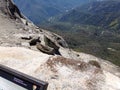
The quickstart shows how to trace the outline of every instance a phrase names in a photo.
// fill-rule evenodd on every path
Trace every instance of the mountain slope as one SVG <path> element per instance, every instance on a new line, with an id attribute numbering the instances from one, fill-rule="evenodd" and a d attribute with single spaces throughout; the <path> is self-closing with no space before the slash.
<path id="1" fill-rule="evenodd" d="M 58 33 L 63 36 L 71 48 L 76 49 L 74 50 L 80 51 L 91 54 L 96 56 L 110 61 L 114 63 L 115 64 L 120 66 L 120 44 L 120 30 L 119 26 L 120 18 L 120 9 L 119 11 L 120 5 L 119 7 L 120 2 L 117 0 L 112 1 L 106 0 L 108 1 L 99 1 L 86 4 L 75 9 L 65 14 L 58 17 L 53 18 L 50 22 L 48 22 L 43 26 L 46 28 L 57 33 Z"/>
<path id="2" fill-rule="evenodd" d="M 78 6 L 84 3 L 86 3 L 90 1 L 88 0 L 51 0 L 53 1 L 49 0 L 31 0 L 27 1 L 23 0 L 14 0 L 15 2 L 23 13 L 31 20 L 36 24 L 38 24 L 44 21 L 45 20 L 46 20 L 51 17 L 65 12 L 72 9 L 73 8 Z"/>
<path id="3" fill-rule="evenodd" d="M 48 90 L 81 90 L 79 89 L 86 90 L 108 90 L 106 89 L 115 90 L 119 90 L 120 88 L 120 72 L 119 67 L 118 67 L 111 63 L 103 60 L 94 56 L 88 54 L 75 52 L 67 47 L 66 43 L 63 38 L 56 34 L 45 30 L 40 28 L 39 28 L 27 20 L 26 20 L 24 16 L 21 17 L 16 11 L 17 9 L 12 2 L 9 2 L 12 0 L 0 0 L 0 23 L 3 25 L 0 25 L 0 37 L 1 41 L 0 46 L 0 64 L 7 66 L 19 71 L 27 74 L 34 77 L 48 82 L 49 83 L 48 88 Z M 48 54 L 49 53 L 44 51 L 48 51 L 52 49 L 53 50 L 58 50 L 61 55 L 58 55 L 58 53 L 52 52 Z M 16 10 L 11 11 L 11 8 Z M 39 45 L 41 48 L 36 47 Z M 41 51 L 41 50 L 45 50 L 43 51 L 45 52 Z M 112 83 L 111 81 L 112 78 Z"/>
<path id="4" fill-rule="evenodd" d="M 118 1 L 97 1 L 99 2 L 95 2 L 87 4 L 78 8 L 77 8 L 69 13 L 60 18 L 60 21 L 75 23 L 84 24 L 91 25 L 100 26 L 105 28 L 120 29 L 120 24 L 119 26 L 120 18 L 120 9 L 119 11 L 120 5 L 119 7 L 120 2 Z"/>

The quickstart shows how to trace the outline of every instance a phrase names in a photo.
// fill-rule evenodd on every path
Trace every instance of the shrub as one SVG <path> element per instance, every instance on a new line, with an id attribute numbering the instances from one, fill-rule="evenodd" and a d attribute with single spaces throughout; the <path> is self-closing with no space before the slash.
<path id="1" fill-rule="evenodd" d="M 96 61 L 92 60 L 88 62 L 90 64 L 98 68 L 101 68 L 100 64 Z"/>

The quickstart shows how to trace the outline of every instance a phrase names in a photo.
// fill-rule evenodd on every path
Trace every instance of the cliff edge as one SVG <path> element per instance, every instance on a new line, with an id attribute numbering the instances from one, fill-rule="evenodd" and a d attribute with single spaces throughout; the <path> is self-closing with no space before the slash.
<path id="1" fill-rule="evenodd" d="M 43 29 L 36 26 L 23 15 L 22 14 L 14 3 L 10 0 L 0 0 L 0 64 L 5 65 L 19 71 L 34 77 L 48 82 L 49 83 L 48 90 L 119 90 L 120 88 L 120 68 L 117 66 L 109 62 L 96 57 L 88 54 L 72 51 L 74 50 L 70 49 L 64 39 L 60 36 L 56 34 Z"/>

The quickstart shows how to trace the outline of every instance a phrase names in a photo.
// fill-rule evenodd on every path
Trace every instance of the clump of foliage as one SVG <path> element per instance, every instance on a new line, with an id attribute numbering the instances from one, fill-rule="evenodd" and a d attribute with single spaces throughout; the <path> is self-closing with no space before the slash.
<path id="1" fill-rule="evenodd" d="M 88 62 L 90 64 L 98 68 L 101 68 L 100 64 L 96 61 L 92 60 Z"/>

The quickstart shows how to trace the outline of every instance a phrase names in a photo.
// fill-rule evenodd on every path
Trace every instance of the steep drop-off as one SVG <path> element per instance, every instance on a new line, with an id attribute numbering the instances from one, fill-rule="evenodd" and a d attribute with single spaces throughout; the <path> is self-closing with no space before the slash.
<path id="1" fill-rule="evenodd" d="M 45 25 L 42 25 L 46 28 L 47 27 L 48 29 L 58 33 L 62 35 L 69 45 L 72 48 L 78 51 L 80 51 L 94 55 L 101 58 L 106 59 L 119 66 L 120 66 L 120 26 L 120 5 L 120 1 L 116 0 L 101 0 L 103 1 L 92 2 L 88 4 L 83 5 L 73 10 L 68 12 L 65 14 L 61 16 L 55 17 L 52 19 L 51 20 L 49 24 L 48 25 L 48 21 Z M 63 32 L 64 34 L 64 35 L 62 34 Z"/>
<path id="2" fill-rule="evenodd" d="M 75 52 L 67 47 L 67 45 L 63 38 L 53 33 L 37 27 L 25 18 L 21 13 L 21 16 L 18 12 L 17 6 L 13 8 L 14 4 L 9 2 L 12 0 L 0 0 L 0 64 L 8 66 L 14 69 L 22 72 L 32 76 L 39 79 L 46 81 L 49 83 L 48 90 L 119 90 L 120 88 L 120 72 L 119 67 L 116 66 L 99 58 L 87 54 Z M 12 13 L 10 8 L 14 9 Z M 52 52 L 50 51 L 53 50 Z"/>

